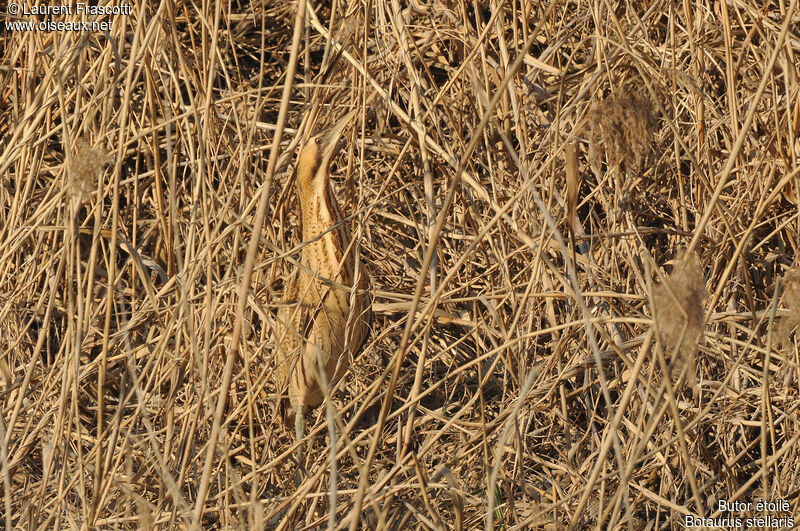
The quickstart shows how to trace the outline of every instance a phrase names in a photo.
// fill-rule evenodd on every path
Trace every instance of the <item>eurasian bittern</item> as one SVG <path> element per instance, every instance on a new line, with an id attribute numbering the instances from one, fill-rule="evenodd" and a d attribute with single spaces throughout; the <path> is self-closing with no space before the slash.
<path id="1" fill-rule="evenodd" d="M 367 292 L 368 276 L 363 267 L 359 268 L 359 276 L 355 278 L 356 254 L 349 229 L 341 214 L 329 180 L 331 159 L 339 149 L 339 141 L 345 128 L 354 116 L 353 110 L 326 134 L 312 137 L 301 150 L 296 167 L 296 185 L 301 211 L 303 244 L 297 273 L 288 281 L 283 304 L 278 311 L 276 361 L 274 380 L 281 394 L 287 387 L 290 406 L 286 411 L 286 419 L 294 415 L 298 463 L 302 467 L 303 451 L 302 441 L 305 430 L 305 409 L 319 405 L 323 400 L 328 386 L 339 378 L 347 364 L 348 356 L 354 356 L 364 341 L 370 316 L 370 304 Z"/>

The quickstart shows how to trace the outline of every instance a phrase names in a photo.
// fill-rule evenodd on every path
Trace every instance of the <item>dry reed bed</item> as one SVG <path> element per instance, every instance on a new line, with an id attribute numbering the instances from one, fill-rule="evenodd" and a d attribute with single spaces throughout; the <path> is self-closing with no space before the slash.
<path id="1" fill-rule="evenodd" d="M 7 528 L 224 526 L 242 528 L 357 527 L 353 507 L 361 507 L 361 526 L 396 528 L 576 528 L 681 529 L 684 514 L 715 516 L 716 500 L 787 499 L 796 520 L 800 450 L 797 418 L 799 275 L 795 267 L 800 109 L 796 2 L 701 2 L 559 3 L 541 5 L 459 2 L 310 4 L 292 49 L 297 3 L 223 3 L 209 6 L 132 3 L 133 15 L 114 17 L 111 33 L 6 32 L 0 36 L 0 323 L 2 507 Z M 376 316 L 364 351 L 332 393 L 331 408 L 319 407 L 310 416 L 306 480 L 294 488 L 293 435 L 280 421 L 269 377 L 273 350 L 271 322 L 300 243 L 291 168 L 309 110 L 329 124 L 352 107 L 362 110 L 335 165 L 337 194 L 351 220 L 373 282 Z M 253 231 L 260 236 L 243 313 L 236 309 Z M 218 410 L 228 357 L 238 335 L 227 398 Z M 282 120 L 281 99 L 294 56 L 298 63 Z M 283 139 L 270 166 L 271 144 L 279 130 Z M 257 212 L 263 195 L 266 220 L 260 233 Z M 215 425 L 220 434 L 208 452 Z"/>

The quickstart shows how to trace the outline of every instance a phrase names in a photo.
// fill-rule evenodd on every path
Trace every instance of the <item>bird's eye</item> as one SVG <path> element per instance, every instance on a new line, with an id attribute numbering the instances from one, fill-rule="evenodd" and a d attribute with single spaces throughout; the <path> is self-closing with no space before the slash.
<path id="1" fill-rule="evenodd" d="M 316 138 L 315 141 L 316 144 L 319 145 L 322 143 L 322 142 L 321 138 Z"/>

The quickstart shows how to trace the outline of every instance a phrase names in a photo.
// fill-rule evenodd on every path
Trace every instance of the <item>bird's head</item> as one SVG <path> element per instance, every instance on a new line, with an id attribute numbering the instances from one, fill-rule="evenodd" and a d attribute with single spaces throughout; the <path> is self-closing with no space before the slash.
<path id="1" fill-rule="evenodd" d="M 328 185 L 330 164 L 333 157 L 341 147 L 342 136 L 346 127 L 350 122 L 356 111 L 354 110 L 345 115 L 332 129 L 324 133 L 311 137 L 302 149 L 298 158 L 297 175 L 299 191 L 305 196 L 316 193 L 323 193 Z"/>

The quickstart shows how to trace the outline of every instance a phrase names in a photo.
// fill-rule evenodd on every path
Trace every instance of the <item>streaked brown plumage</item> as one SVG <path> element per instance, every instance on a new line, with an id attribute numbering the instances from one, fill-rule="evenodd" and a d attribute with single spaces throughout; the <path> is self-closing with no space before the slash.
<path id="1" fill-rule="evenodd" d="M 299 155 L 296 169 L 297 189 L 301 209 L 303 245 L 300 257 L 300 268 L 287 284 L 283 304 L 278 312 L 276 362 L 273 378 L 282 394 L 288 389 L 287 419 L 294 415 L 297 441 L 304 437 L 306 408 L 315 407 L 323 401 L 326 388 L 339 378 L 364 341 L 370 316 L 370 300 L 367 293 L 368 277 L 365 268 L 360 266 L 357 283 L 354 287 L 356 258 L 349 229 L 343 219 L 329 182 L 329 167 L 343 131 L 355 112 L 351 112 L 327 134 L 313 137 L 306 144 Z M 298 450 L 298 459 L 302 460 L 302 445 Z"/>

